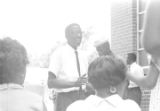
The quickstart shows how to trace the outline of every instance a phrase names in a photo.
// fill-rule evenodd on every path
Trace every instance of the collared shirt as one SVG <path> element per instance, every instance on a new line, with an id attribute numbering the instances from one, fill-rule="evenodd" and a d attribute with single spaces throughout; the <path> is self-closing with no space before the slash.
<path id="1" fill-rule="evenodd" d="M 62 79 L 67 80 L 72 82 L 76 81 L 79 77 L 78 71 L 77 68 L 77 62 L 76 58 L 75 51 L 70 45 L 66 44 L 60 47 L 56 50 L 55 51 L 52 55 L 50 61 L 49 71 L 53 72 L 56 75 L 57 79 Z M 80 66 L 80 68 L 81 76 L 85 74 L 87 74 L 88 62 L 87 57 L 84 52 L 78 49 L 77 52 L 78 50 L 78 55 Z M 67 92 L 69 91 L 79 89 L 75 87 L 73 88 L 59 89 L 55 89 L 59 92 Z"/>
<path id="2" fill-rule="evenodd" d="M 144 72 L 142 67 L 135 62 L 131 64 L 129 68 L 129 70 L 130 74 L 134 74 L 134 76 L 140 77 L 140 78 L 144 76 Z M 132 87 L 137 87 L 137 86 L 134 82 L 130 81 L 129 87 L 131 88 Z"/>
<path id="3" fill-rule="evenodd" d="M 67 108 L 67 111 L 76 111 L 74 110 L 79 111 L 140 111 L 140 106 L 139 108 L 138 104 L 131 100 L 124 100 L 118 95 L 113 95 L 106 98 L 101 98 L 95 95 L 92 95 L 90 96 L 84 100 L 80 100 L 73 103 Z"/>
<path id="4" fill-rule="evenodd" d="M 3 111 L 44 111 L 44 105 L 42 101 L 42 98 L 39 96 L 24 89 L 24 87 L 20 85 L 16 84 L 3 84 L 1 85 L 0 86 L 0 109 Z"/>
<path id="5" fill-rule="evenodd" d="M 151 90 L 150 101 L 149 111 L 160 111 L 160 104 L 159 106 L 160 100 L 160 76 L 159 76 L 156 84 L 154 88 Z M 157 65 L 156 63 L 156 66 L 159 70 L 159 75 L 160 73 L 160 57 L 157 62 L 156 60 Z"/>

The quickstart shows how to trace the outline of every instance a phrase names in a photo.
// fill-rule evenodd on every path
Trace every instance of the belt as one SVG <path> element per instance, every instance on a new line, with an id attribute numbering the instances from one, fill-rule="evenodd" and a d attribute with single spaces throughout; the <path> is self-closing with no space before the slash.
<path id="1" fill-rule="evenodd" d="M 63 89 L 55 89 L 56 93 L 66 92 L 77 91 L 81 91 L 81 90 L 85 91 L 86 90 L 86 86 L 81 85 L 83 86 L 81 88 L 79 87 L 75 87 Z"/>
<path id="2" fill-rule="evenodd" d="M 78 94 L 79 90 L 72 90 L 74 91 L 64 92 L 59 92 L 56 94 L 63 94 L 72 93 L 76 93 L 77 92 Z"/>
<path id="3" fill-rule="evenodd" d="M 72 90 L 74 91 L 64 92 L 58 92 L 57 95 L 62 95 L 66 96 L 64 95 L 68 96 L 74 94 L 72 95 L 76 94 L 79 99 L 84 99 L 85 97 L 85 90 Z"/>
<path id="4" fill-rule="evenodd" d="M 66 92 L 57 92 L 57 94 L 63 94 L 61 93 L 65 94 L 63 93 L 68 93 L 81 92 L 85 92 L 85 89 L 84 91 L 81 87 L 79 90 L 74 90 Z"/>

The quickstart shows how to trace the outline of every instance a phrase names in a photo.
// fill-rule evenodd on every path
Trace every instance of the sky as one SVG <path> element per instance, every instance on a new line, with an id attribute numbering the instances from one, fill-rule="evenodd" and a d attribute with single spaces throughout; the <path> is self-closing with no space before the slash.
<path id="1" fill-rule="evenodd" d="M 85 31 L 90 28 L 91 26 L 94 33 L 92 36 L 93 41 L 99 39 L 110 39 L 111 28 L 110 25 L 110 5 L 109 0 L 0 0 L 0 38 L 5 37 L 10 37 L 14 38 L 18 40 L 23 44 L 24 44 L 28 51 L 28 52 L 33 53 L 40 53 L 48 50 L 55 45 L 57 41 L 61 42 L 65 41 L 64 30 L 66 26 L 67 25 L 74 22 L 79 23 L 84 31 Z"/>

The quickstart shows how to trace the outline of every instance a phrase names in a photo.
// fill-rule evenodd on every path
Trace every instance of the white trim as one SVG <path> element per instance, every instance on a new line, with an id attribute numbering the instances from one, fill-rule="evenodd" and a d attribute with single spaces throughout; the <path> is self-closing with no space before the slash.
<path id="1" fill-rule="evenodd" d="M 144 48 L 138 48 L 137 51 L 139 52 L 144 50 Z"/>
<path id="2" fill-rule="evenodd" d="M 138 12 L 139 15 L 145 14 L 146 12 L 146 10 Z"/>
<path id="3" fill-rule="evenodd" d="M 139 51 L 138 53 L 139 45 L 139 0 L 136 0 L 137 4 L 137 9 L 136 10 L 137 14 L 136 12 L 137 16 L 137 54 L 136 52 L 137 57 L 137 61 L 136 61 L 139 65 Z"/>
<path id="4" fill-rule="evenodd" d="M 140 30 L 137 31 L 141 33 L 144 32 L 144 29 L 140 29 Z"/>

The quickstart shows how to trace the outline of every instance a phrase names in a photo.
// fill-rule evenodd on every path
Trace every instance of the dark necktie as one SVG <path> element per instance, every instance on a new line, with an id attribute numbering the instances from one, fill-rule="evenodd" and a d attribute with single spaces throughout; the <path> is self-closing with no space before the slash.
<path id="1" fill-rule="evenodd" d="M 78 54 L 77 50 L 75 50 L 76 60 L 78 73 L 79 75 L 79 77 L 81 77 L 80 66 Z M 79 98 L 81 98 L 82 94 L 82 86 L 80 86 L 79 89 Z"/>
<path id="2" fill-rule="evenodd" d="M 76 60 L 78 73 L 79 75 L 79 77 L 81 77 L 80 66 L 78 54 L 77 50 L 75 50 Z"/>

